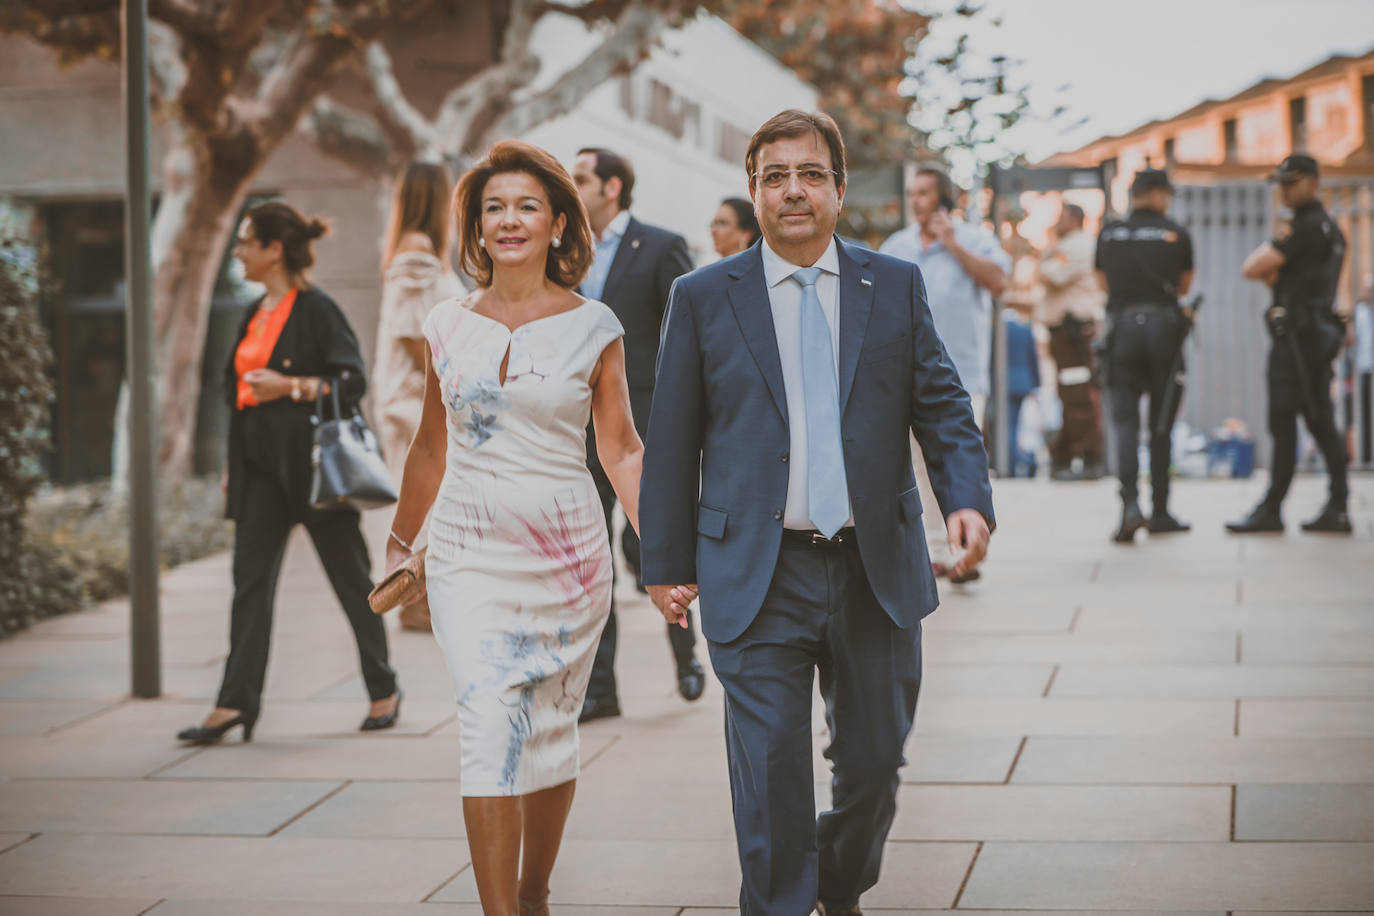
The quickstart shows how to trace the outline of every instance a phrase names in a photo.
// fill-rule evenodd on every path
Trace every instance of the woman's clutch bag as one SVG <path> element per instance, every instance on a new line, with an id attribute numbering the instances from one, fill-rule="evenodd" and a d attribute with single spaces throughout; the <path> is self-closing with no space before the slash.
<path id="1" fill-rule="evenodd" d="M 427 547 L 412 554 L 374 586 L 368 597 L 369 605 L 375 614 L 383 614 L 393 608 L 411 603 L 420 598 L 425 589 L 425 558 Z"/>

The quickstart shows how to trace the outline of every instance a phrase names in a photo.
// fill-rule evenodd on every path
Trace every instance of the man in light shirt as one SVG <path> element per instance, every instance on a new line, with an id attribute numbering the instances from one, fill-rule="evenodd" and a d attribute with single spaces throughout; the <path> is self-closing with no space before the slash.
<path id="1" fill-rule="evenodd" d="M 1056 240 L 1039 261 L 1039 278 L 1045 289 L 1038 319 L 1050 332 L 1050 353 L 1057 366 L 1057 391 L 1063 410 L 1062 426 L 1050 450 L 1052 478 L 1059 480 L 1098 479 L 1104 475 L 1101 404 L 1092 346 L 1104 316 L 1104 298 L 1094 272 L 1095 240 L 1084 231 L 1084 212 L 1079 206 L 1065 203 L 1054 229 Z M 1082 471 L 1071 468 L 1075 458 L 1082 462 Z"/>
<path id="2" fill-rule="evenodd" d="M 955 185 L 942 169 L 923 165 L 917 171 L 907 194 L 912 224 L 892 235 L 881 245 L 880 252 L 914 262 L 920 269 L 935 327 L 972 401 L 975 420 L 981 427 L 991 384 L 992 297 L 1001 295 L 1011 268 L 1011 259 L 992 232 L 950 214 L 957 205 Z M 979 577 L 976 567 L 963 575 L 952 573 L 953 561 L 946 547 L 948 539 L 940 513 L 926 513 L 925 522 L 936 577 L 950 575 L 951 581 L 962 583 Z M 924 504 L 929 505 L 934 498 L 921 449 L 912 438 L 913 461 Z"/>

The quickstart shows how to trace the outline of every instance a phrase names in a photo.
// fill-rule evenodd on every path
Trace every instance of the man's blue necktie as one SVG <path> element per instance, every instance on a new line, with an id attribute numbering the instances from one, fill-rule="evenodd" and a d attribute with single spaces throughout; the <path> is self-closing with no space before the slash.
<path id="1" fill-rule="evenodd" d="M 843 458 L 837 382 L 832 335 L 817 293 L 816 283 L 821 270 L 816 267 L 797 269 L 791 276 L 802 286 L 801 307 L 801 348 L 808 451 L 808 492 L 810 519 L 822 536 L 832 537 L 849 518 L 849 500 Z"/>

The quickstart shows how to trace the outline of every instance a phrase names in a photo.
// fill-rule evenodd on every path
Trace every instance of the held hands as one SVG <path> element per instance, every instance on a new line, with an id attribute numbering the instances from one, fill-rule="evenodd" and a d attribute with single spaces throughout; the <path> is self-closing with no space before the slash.
<path id="1" fill-rule="evenodd" d="M 959 558 L 952 571 L 954 576 L 964 576 L 977 567 L 986 556 L 990 538 L 990 533 L 986 520 L 980 512 L 972 509 L 960 509 L 950 514 L 946 523 L 951 553 Z"/>
<path id="2" fill-rule="evenodd" d="M 688 607 L 696 599 L 698 592 L 697 585 L 646 585 L 650 598 L 669 624 L 676 623 L 684 629 L 688 628 Z"/>

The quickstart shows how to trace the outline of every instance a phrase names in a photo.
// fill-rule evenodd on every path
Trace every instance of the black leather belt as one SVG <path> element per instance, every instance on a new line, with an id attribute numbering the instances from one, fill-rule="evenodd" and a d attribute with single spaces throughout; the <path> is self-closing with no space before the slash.
<path id="1" fill-rule="evenodd" d="M 824 537 L 820 532 L 812 530 L 783 529 L 782 536 L 782 544 L 789 546 L 796 546 L 821 549 L 842 547 L 856 544 L 855 528 L 848 527 L 837 531 L 835 535 L 829 538 Z"/>

